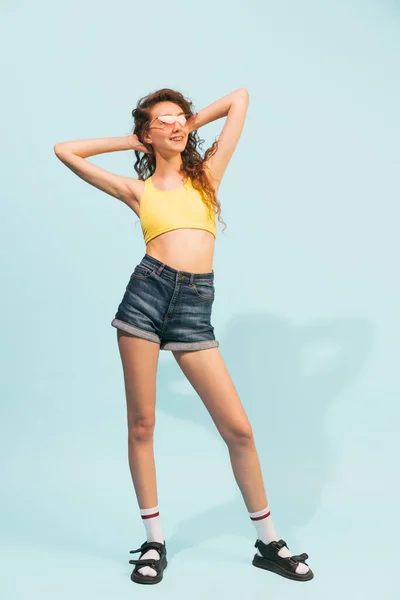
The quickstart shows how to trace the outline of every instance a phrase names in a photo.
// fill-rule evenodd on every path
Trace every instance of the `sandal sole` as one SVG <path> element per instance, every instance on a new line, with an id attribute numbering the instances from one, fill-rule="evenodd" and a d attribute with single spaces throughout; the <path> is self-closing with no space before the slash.
<path id="1" fill-rule="evenodd" d="M 308 581 L 313 579 L 314 575 L 310 568 L 306 574 L 302 575 L 287 571 L 281 567 L 276 563 L 256 554 L 253 559 L 252 564 L 256 567 L 271 571 L 284 577 L 290 579 L 298 581 Z"/>
<path id="2" fill-rule="evenodd" d="M 167 560 L 165 560 L 165 565 L 161 569 L 159 574 L 155 576 L 150 576 L 142 575 L 134 571 L 131 574 L 131 580 L 136 583 L 150 585 L 159 583 L 163 578 L 163 573 L 166 568 L 168 564 Z"/>

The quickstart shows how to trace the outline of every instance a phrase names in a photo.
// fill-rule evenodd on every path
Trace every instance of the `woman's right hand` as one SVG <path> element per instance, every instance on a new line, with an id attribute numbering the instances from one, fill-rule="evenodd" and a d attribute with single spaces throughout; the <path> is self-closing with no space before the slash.
<path id="1" fill-rule="evenodd" d="M 145 145 L 140 142 L 136 134 L 132 134 L 127 136 L 130 147 L 134 150 L 145 153 L 151 154 L 152 152 L 151 150 L 147 149 Z"/>

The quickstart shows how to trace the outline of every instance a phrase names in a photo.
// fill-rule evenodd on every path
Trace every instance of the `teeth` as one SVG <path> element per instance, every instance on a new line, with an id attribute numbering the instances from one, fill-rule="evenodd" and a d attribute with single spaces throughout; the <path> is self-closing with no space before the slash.
<path id="1" fill-rule="evenodd" d="M 174 141 L 179 140 L 184 139 L 181 137 L 173 137 L 175 138 L 171 138 L 171 140 L 176 140 Z"/>

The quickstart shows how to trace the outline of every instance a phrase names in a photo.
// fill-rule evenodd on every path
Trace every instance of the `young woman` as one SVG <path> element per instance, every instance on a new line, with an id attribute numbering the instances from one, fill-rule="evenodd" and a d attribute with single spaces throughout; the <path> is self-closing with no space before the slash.
<path id="1" fill-rule="evenodd" d="M 128 561 L 136 565 L 130 578 L 137 583 L 152 584 L 160 582 L 167 564 L 166 546 L 160 523 L 153 446 L 156 393 L 156 374 L 160 350 L 170 350 L 185 375 L 204 403 L 227 446 L 234 475 L 257 533 L 253 565 L 299 581 L 312 580 L 313 574 L 306 563 L 307 554 L 293 555 L 275 531 L 268 504 L 252 429 L 220 352 L 211 321 L 212 307 L 215 296 L 213 261 L 216 227 L 215 215 L 220 216 L 220 204 L 217 199 L 219 185 L 241 135 L 249 102 L 248 90 L 240 88 L 194 114 L 191 102 L 178 92 L 165 87 L 141 99 L 132 113 L 135 125 L 132 136 L 75 141 L 56 144 L 53 149 L 60 160 L 85 181 L 125 203 L 140 219 L 146 250 L 141 262 L 135 267 L 111 325 L 117 328 L 117 339 L 123 368 L 127 408 L 129 465 L 147 540 L 134 553 L 140 552 L 140 559 Z M 113 174 L 84 159 L 108 151 L 135 150 L 137 179 Z M 226 121 L 219 137 L 201 158 L 197 128 L 225 116 Z"/>

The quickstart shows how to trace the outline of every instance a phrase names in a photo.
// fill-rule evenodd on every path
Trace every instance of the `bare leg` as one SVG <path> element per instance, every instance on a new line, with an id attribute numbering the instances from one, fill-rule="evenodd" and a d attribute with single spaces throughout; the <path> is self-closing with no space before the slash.
<path id="1" fill-rule="evenodd" d="M 259 513 L 259 515 L 250 515 L 257 529 L 258 556 L 253 559 L 253 565 L 273 571 L 291 579 L 308 580 L 314 576 L 307 565 L 302 562 L 303 556 L 296 557 L 295 562 L 290 560 L 292 554 L 285 544 L 280 547 L 269 509 L 259 461 L 253 436 L 252 429 L 223 359 L 218 348 L 194 352 L 174 352 L 174 356 L 182 370 L 204 403 L 221 435 L 227 444 L 234 475 L 249 513 Z M 276 565 L 276 560 L 280 561 L 280 565 Z"/>
<path id="2" fill-rule="evenodd" d="M 160 523 L 158 508 L 158 500 L 153 440 L 155 423 L 156 377 L 160 345 L 134 336 L 117 329 L 118 335 L 118 343 L 123 367 L 127 407 L 128 441 L 128 454 L 130 471 L 147 536 L 147 541 L 163 543 L 164 539 Z M 149 566 L 145 565 L 137 569 L 138 573 L 130 575 L 135 577 L 153 578 L 157 575 L 157 571 Z M 160 559 L 160 554 L 157 549 L 151 548 L 141 554 L 139 560 Z"/>
<path id="3" fill-rule="evenodd" d="M 128 434 L 128 454 L 130 471 L 140 509 L 158 505 L 155 462 L 154 458 L 153 439 L 155 423 L 156 375 L 159 353 L 159 345 L 118 330 L 118 342 L 123 368 L 126 397 Z"/>
<path id="4" fill-rule="evenodd" d="M 259 460 L 254 440 L 249 432 L 249 437 L 241 440 L 235 439 L 227 442 L 233 473 L 240 490 L 249 513 L 256 512 L 267 506 L 268 502 L 265 489 Z"/>
<path id="5" fill-rule="evenodd" d="M 258 456 L 250 424 L 218 347 L 205 350 L 193 352 L 174 351 L 174 356 L 180 367 L 204 403 L 221 435 L 227 444 L 234 476 L 242 494 L 244 501 L 249 512 L 255 512 L 267 507 L 267 498 Z"/>

